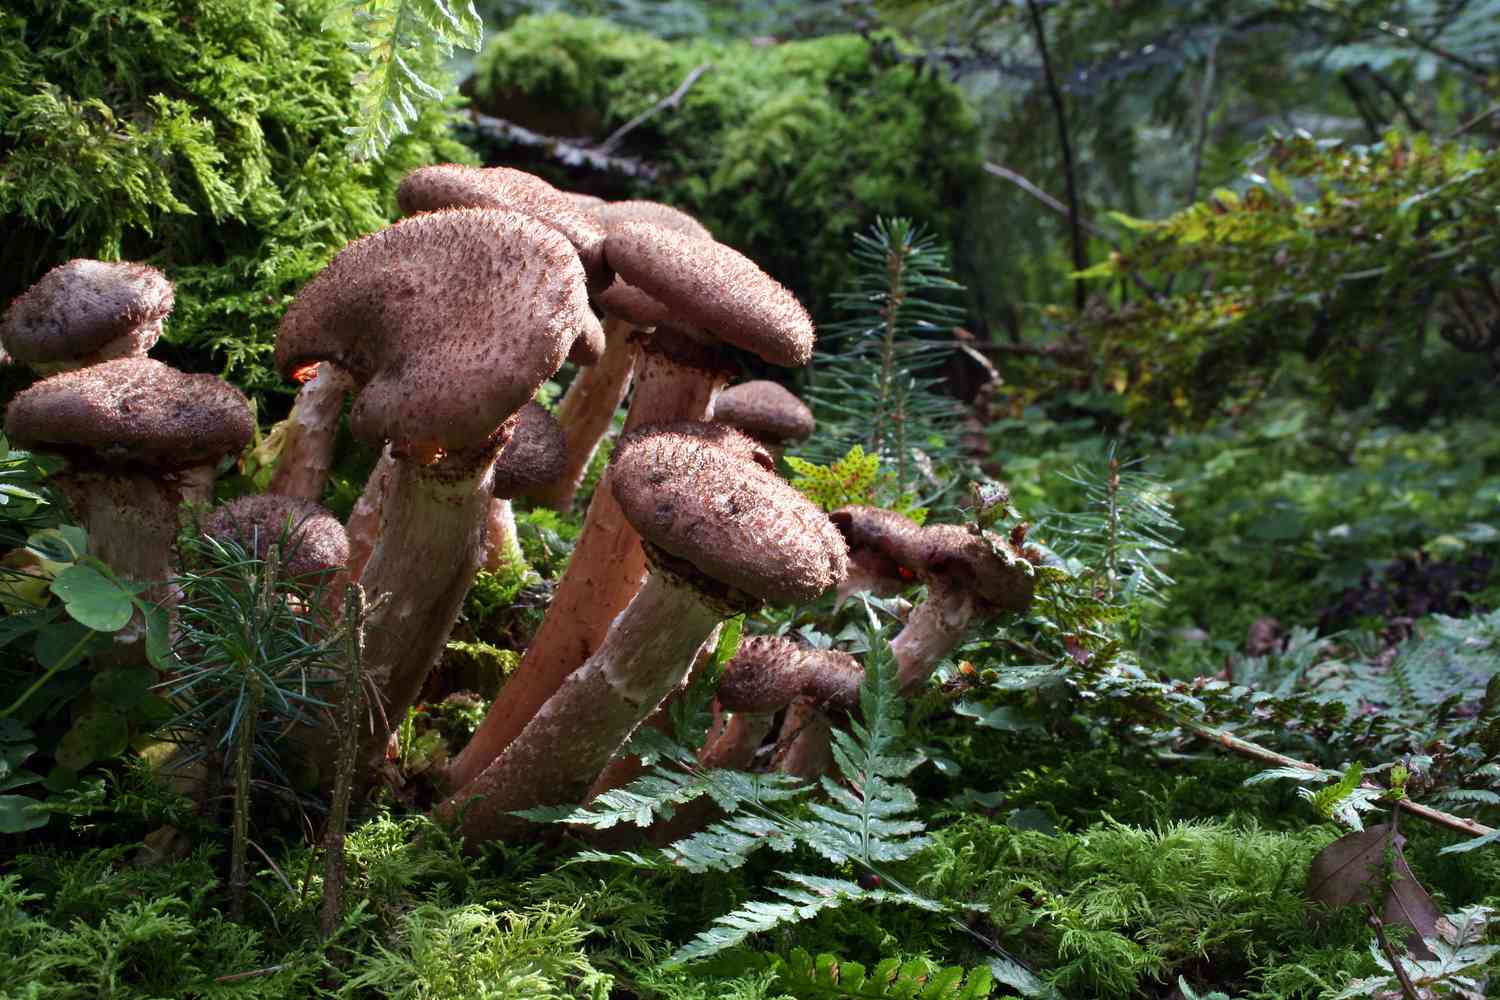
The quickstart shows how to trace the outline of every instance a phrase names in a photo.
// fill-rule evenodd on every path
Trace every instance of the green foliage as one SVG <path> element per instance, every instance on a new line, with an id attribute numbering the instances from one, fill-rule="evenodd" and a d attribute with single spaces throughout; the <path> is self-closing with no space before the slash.
<path id="1" fill-rule="evenodd" d="M 951 278 L 947 251 L 909 218 L 878 218 L 869 234 L 855 234 L 852 281 L 834 297 L 844 319 L 824 329 L 815 356 L 809 396 L 819 423 L 819 434 L 799 449 L 806 455 L 826 462 L 854 443 L 888 467 L 891 483 L 884 491 L 895 495 L 902 506 L 914 505 L 905 495 L 938 496 L 948 487 L 962 409 L 952 397 L 940 391 L 933 369 L 951 354 L 955 330 L 963 321 L 963 311 L 951 303 L 959 287 Z"/>
<path id="2" fill-rule="evenodd" d="M 362 94 L 357 79 L 369 66 L 348 47 L 357 37 L 349 26 L 323 25 L 342 0 L 292 0 L 272 5 L 223 0 L 81 0 L 65 4 L 12 5 L 0 18 L 0 223 L 8 235 L 0 260 L 0 300 L 14 295 L 54 265 L 75 256 L 147 260 L 163 268 L 177 286 L 177 306 L 165 333 L 181 359 L 198 368 L 219 367 L 250 392 L 284 389 L 269 363 L 275 329 L 288 297 L 345 242 L 386 223 L 393 188 L 407 168 L 436 159 L 465 159 L 469 154 L 444 134 L 448 113 L 432 105 L 379 162 L 355 163 L 347 156 L 342 128 L 357 119 Z"/>
<path id="3" fill-rule="evenodd" d="M 1490 907 L 1474 906 L 1444 917 L 1448 927 L 1433 937 L 1424 939 L 1435 956 L 1431 959 L 1408 957 L 1397 958 L 1407 982 L 1427 996 L 1452 996 L 1470 1000 L 1481 1000 L 1486 995 L 1485 987 L 1495 973 L 1494 960 L 1500 953 L 1500 945 L 1483 945 L 1494 912 Z M 1384 954 L 1378 943 L 1371 940 L 1371 956 L 1384 974 L 1351 981 L 1330 1000 L 1354 1000 L 1354 998 L 1389 995 L 1402 988 L 1391 959 Z"/>
<path id="4" fill-rule="evenodd" d="M 346 126 L 351 152 L 357 159 L 378 158 L 398 136 L 405 134 L 420 121 L 423 104 L 441 101 L 449 81 L 435 78 L 442 61 L 452 57 L 454 47 L 477 51 L 482 40 L 483 24 L 471 0 L 354 0 L 348 4 L 350 17 L 367 40 L 351 42 L 352 51 L 374 64 L 362 75 L 362 93 L 355 125 Z"/>
<path id="5" fill-rule="evenodd" d="M 852 504 L 885 507 L 902 514 L 918 524 L 925 522 L 926 509 L 916 506 L 913 494 L 896 492 L 894 475 L 881 473 L 879 455 L 866 453 L 861 445 L 855 443 L 845 455 L 825 466 L 791 455 L 783 457 L 794 474 L 791 484 L 827 512 Z"/>
<path id="6" fill-rule="evenodd" d="M 849 34 L 758 47 L 748 42 L 672 44 L 600 21 L 554 15 L 522 18 L 488 40 L 475 68 L 475 102 L 481 109 L 546 134 L 603 138 L 671 93 L 697 65 L 712 63 L 673 110 L 654 115 L 628 134 L 616 152 L 660 167 L 660 180 L 640 185 L 637 193 L 690 210 L 722 240 L 749 255 L 818 313 L 849 280 L 848 233 L 872 223 L 878 213 L 902 213 L 948 233 L 977 169 L 973 113 L 956 88 L 907 64 L 887 62 L 872 41 Z"/>

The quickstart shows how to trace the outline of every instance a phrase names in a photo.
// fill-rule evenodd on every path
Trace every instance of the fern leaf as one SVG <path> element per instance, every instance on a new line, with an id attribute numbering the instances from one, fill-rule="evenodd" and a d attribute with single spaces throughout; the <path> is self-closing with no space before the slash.
<path id="1" fill-rule="evenodd" d="M 889 998 L 909 998 L 913 1000 L 976 1000 L 990 995 L 994 980 L 988 968 L 980 967 L 970 971 L 958 966 L 941 968 L 923 959 L 913 959 L 906 962 L 893 958 L 883 960 L 868 972 L 862 963 L 842 960 L 825 952 L 814 957 L 804 949 L 795 948 L 786 959 L 776 959 L 778 986 L 784 993 L 807 998 L 866 998 L 873 1000 Z"/>

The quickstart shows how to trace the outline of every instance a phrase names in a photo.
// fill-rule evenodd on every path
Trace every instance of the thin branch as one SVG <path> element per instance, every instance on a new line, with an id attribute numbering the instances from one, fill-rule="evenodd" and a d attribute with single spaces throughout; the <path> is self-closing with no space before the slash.
<path id="1" fill-rule="evenodd" d="M 1066 185 L 1067 207 L 1075 271 L 1085 271 L 1088 266 L 1087 250 L 1084 238 L 1075 167 L 1064 102 L 1052 65 L 1040 12 L 1035 0 L 1027 0 L 1027 8 L 1030 15 L 1042 64 L 1044 79 L 1053 108 L 1058 131 Z M 1081 313 L 1086 306 L 1086 291 L 1082 278 L 1074 278 L 1075 308 Z"/>
<path id="2" fill-rule="evenodd" d="M 266 976 L 273 975 L 291 967 L 289 963 L 283 963 L 254 970 L 220 976 L 213 981 L 217 984 L 230 984 Z"/>
<path id="3" fill-rule="evenodd" d="M 1222 730 L 1159 710 L 1158 714 L 1175 722 L 1199 737 L 1212 741 L 1229 750 L 1269 763 L 1313 773 L 1320 773 L 1324 770 L 1316 765 L 1290 757 Z M 1451 830 L 1476 837 L 1491 835 L 1495 830 L 1475 821 L 1404 799 L 1399 802 L 1400 807 L 1410 814 Z M 1384 792 L 1389 790 L 1371 781 L 1361 783 L 1362 788 Z"/>
<path id="4" fill-rule="evenodd" d="M 1390 80 L 1367 64 L 1363 64 L 1362 68 L 1366 74 L 1382 92 L 1392 99 L 1413 129 L 1424 132 L 1429 131 L 1428 127 L 1410 106 L 1400 92 Z"/>
<path id="5" fill-rule="evenodd" d="M 666 109 L 676 109 L 687 92 L 703 74 L 715 68 L 713 63 L 703 63 L 692 69 L 673 92 L 627 122 L 594 148 L 599 154 L 611 155 L 629 133 L 655 115 Z"/>
<path id="6" fill-rule="evenodd" d="M 1454 130 L 1448 134 L 1447 138 L 1452 139 L 1458 138 L 1474 128 L 1490 120 L 1500 113 L 1500 104 L 1491 106 L 1478 115 L 1461 124 Z"/>
<path id="7" fill-rule="evenodd" d="M 1380 137 L 1380 130 L 1378 120 L 1369 107 L 1369 99 L 1367 94 L 1356 84 L 1354 75 L 1347 71 L 1339 74 L 1339 79 L 1346 91 L 1351 102 L 1363 122 L 1371 141 L 1378 141 Z"/>
<path id="8" fill-rule="evenodd" d="M 1390 964 L 1393 972 L 1400 985 L 1404 1000 L 1421 1000 L 1421 995 L 1416 989 L 1402 963 L 1399 956 L 1385 931 L 1385 925 L 1381 918 L 1367 905 L 1367 922 L 1374 932 L 1379 945 Z"/>
<path id="9" fill-rule="evenodd" d="M 498 143 L 517 145 L 539 151 L 542 155 L 566 166 L 584 168 L 607 173 L 617 173 L 632 177 L 650 180 L 657 176 L 659 170 L 655 166 L 637 159 L 613 156 L 577 142 L 543 135 L 506 120 L 484 114 L 472 108 L 469 113 L 469 124 L 480 136 Z"/>
<path id="10" fill-rule="evenodd" d="M 1191 205 L 1196 202 L 1200 179 L 1202 162 L 1208 130 L 1208 120 L 1212 105 L 1212 96 L 1216 73 L 1218 41 L 1217 37 L 1209 47 L 1205 63 L 1204 75 L 1200 87 L 1197 118 L 1197 125 L 1187 198 L 1187 204 Z"/>

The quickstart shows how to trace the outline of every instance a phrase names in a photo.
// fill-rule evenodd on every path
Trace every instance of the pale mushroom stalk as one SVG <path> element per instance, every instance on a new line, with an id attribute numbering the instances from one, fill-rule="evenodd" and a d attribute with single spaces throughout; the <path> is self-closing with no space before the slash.
<path id="1" fill-rule="evenodd" d="M 913 607 L 902 630 L 891 640 L 890 648 L 898 666 L 898 679 L 902 693 L 909 694 L 921 688 L 938 663 L 960 645 L 976 621 L 984 617 L 971 590 L 934 581 L 930 586 L 927 598 Z"/>
<path id="2" fill-rule="evenodd" d="M 462 814 L 465 834 L 477 838 L 497 836 L 522 827 L 511 810 L 578 800 L 625 740 L 683 678 L 700 647 L 721 619 L 769 600 L 784 603 L 814 598 L 844 572 L 843 540 L 813 505 L 760 464 L 764 453 L 734 431 L 699 423 L 684 423 L 626 436 L 611 465 L 611 490 L 649 548 L 653 572 L 586 664 L 570 675 L 494 761 L 439 808 L 442 815 Z"/>
<path id="3" fill-rule="evenodd" d="M 567 570 L 554 593 L 542 623 L 518 665 L 471 739 L 451 764 L 447 776 L 449 787 L 459 789 L 479 775 L 506 747 L 571 674 L 600 646 L 612 623 L 640 589 L 648 572 L 638 533 L 623 516 L 610 488 L 608 469 L 595 489 Z M 664 327 L 643 344 L 636 363 L 635 392 L 626 418 L 625 433 L 646 425 L 684 420 L 703 421 L 729 375 L 709 350 L 693 350 L 685 335 Z"/>
<path id="4" fill-rule="evenodd" d="M 596 364 L 581 368 L 564 394 L 556 414 L 566 437 L 566 459 L 563 473 L 553 482 L 534 491 L 533 498 L 537 504 L 562 511 L 570 510 L 586 471 L 630 386 L 632 371 L 636 362 L 637 348 L 631 337 L 638 327 L 623 318 L 606 316 L 604 327 L 606 346 L 603 356 Z"/>
<path id="5" fill-rule="evenodd" d="M 314 501 L 320 500 L 326 488 L 333 460 L 335 440 L 345 395 L 354 387 L 353 379 L 330 362 L 317 364 L 317 371 L 299 390 L 291 411 L 281 428 L 283 440 L 267 492 Z"/>
<path id="6" fill-rule="evenodd" d="M 352 509 L 346 524 L 350 550 L 348 565 L 350 580 L 358 582 L 373 550 L 379 531 L 382 501 L 394 471 L 395 461 L 387 444 L 382 450 L 381 455 L 366 481 L 364 490 Z"/>
<path id="7" fill-rule="evenodd" d="M 814 779 L 832 770 L 834 762 L 831 746 L 832 727 L 828 718 L 807 699 L 798 697 L 787 709 L 778 741 L 778 751 L 772 763 L 776 770 L 799 778 Z"/>

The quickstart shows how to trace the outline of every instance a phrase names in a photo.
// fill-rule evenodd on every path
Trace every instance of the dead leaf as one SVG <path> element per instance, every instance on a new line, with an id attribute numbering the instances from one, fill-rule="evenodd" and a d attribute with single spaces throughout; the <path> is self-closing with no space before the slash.
<path id="1" fill-rule="evenodd" d="M 1410 868 L 1402 849 L 1406 838 L 1392 832 L 1390 824 L 1380 824 L 1359 832 L 1345 835 L 1323 849 L 1310 865 L 1307 887 L 1308 897 L 1331 908 L 1375 902 L 1377 896 L 1383 894 L 1380 904 L 1381 919 L 1386 926 L 1406 928 L 1412 932 L 1404 942 L 1413 956 L 1425 959 L 1436 957 L 1421 939 L 1436 935 L 1441 914 Z M 1387 848 L 1392 851 L 1388 885 L 1385 860 Z"/>

